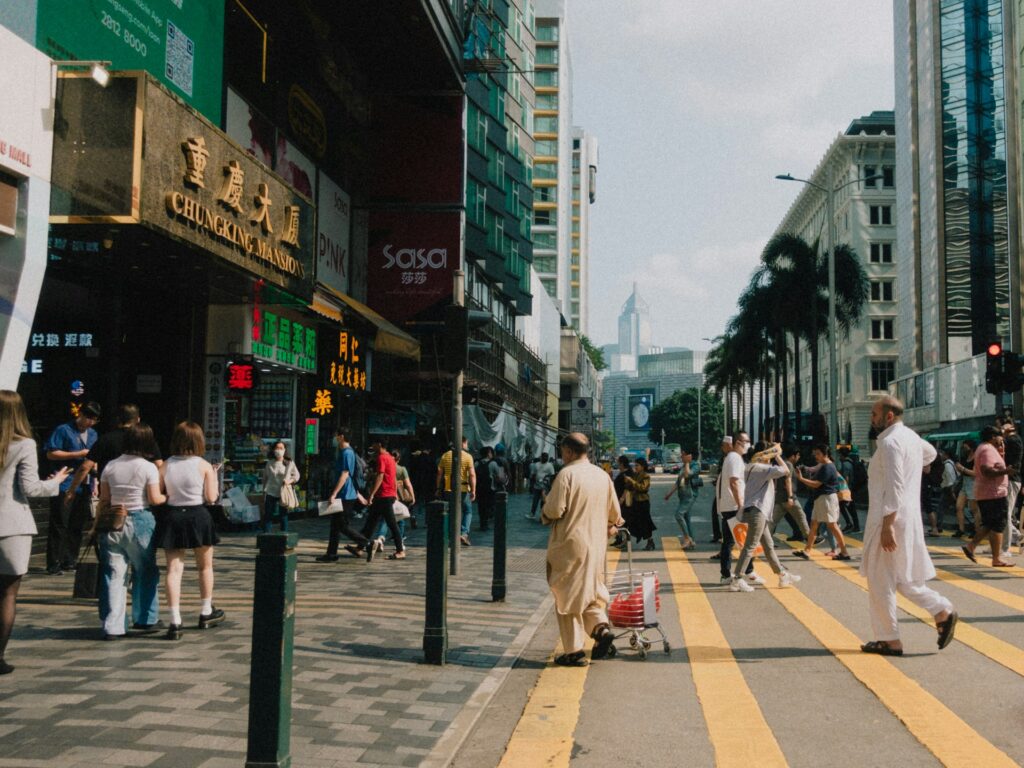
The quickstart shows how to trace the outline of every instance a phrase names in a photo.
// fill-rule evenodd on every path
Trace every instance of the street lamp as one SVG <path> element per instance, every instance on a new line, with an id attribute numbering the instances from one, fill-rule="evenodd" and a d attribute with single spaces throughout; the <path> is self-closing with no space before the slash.
<path id="1" fill-rule="evenodd" d="M 835 286 L 836 282 L 834 248 L 832 241 L 832 231 L 834 215 L 834 193 L 853 183 L 873 181 L 882 178 L 881 174 L 853 178 L 837 186 L 833 185 L 830 171 L 827 186 L 805 179 L 796 178 L 789 174 L 780 174 L 775 176 L 776 180 L 793 181 L 802 183 L 824 192 L 826 196 L 826 239 L 825 248 L 828 258 L 829 303 L 828 308 L 828 329 L 830 400 L 830 410 L 829 431 L 830 441 L 834 443 L 838 440 L 838 412 L 837 408 L 838 394 L 838 380 L 836 334 L 836 315 Z M 800 404 L 797 403 L 797 424 L 800 424 Z"/>

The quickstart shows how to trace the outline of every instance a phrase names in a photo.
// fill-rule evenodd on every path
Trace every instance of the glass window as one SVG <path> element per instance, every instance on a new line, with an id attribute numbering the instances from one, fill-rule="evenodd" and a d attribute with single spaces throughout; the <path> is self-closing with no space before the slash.
<path id="1" fill-rule="evenodd" d="M 559 62 L 559 51 L 558 47 L 549 46 L 537 47 L 536 54 L 536 61 L 538 65 L 557 65 Z"/>
<path id="2" fill-rule="evenodd" d="M 537 93 L 535 101 L 535 108 L 542 110 L 558 110 L 558 93 Z"/>
<path id="3" fill-rule="evenodd" d="M 871 360 L 871 389 L 874 391 L 887 391 L 890 383 L 895 379 L 895 361 L 891 360 Z"/>
<path id="4" fill-rule="evenodd" d="M 894 166 L 888 165 L 882 167 L 882 184 L 883 188 L 894 188 Z"/>
<path id="5" fill-rule="evenodd" d="M 874 205 L 869 207 L 869 216 L 870 224 L 875 225 L 892 225 L 892 210 L 891 206 L 880 206 Z"/>
<path id="6" fill-rule="evenodd" d="M 538 116 L 534 115 L 534 132 L 538 134 L 543 133 L 558 133 L 558 118 L 551 116 Z"/>
<path id="7" fill-rule="evenodd" d="M 875 189 L 878 185 L 878 179 L 872 179 L 871 177 L 876 175 L 877 169 L 875 165 L 864 165 L 863 168 L 863 175 L 862 175 L 864 187 L 870 189 Z"/>
<path id="8" fill-rule="evenodd" d="M 871 340 L 894 340 L 894 321 L 891 319 L 871 319 Z"/>
<path id="9" fill-rule="evenodd" d="M 556 261 L 557 257 L 553 255 L 539 255 L 535 254 L 534 259 L 534 267 L 538 274 L 552 274 L 556 272 Z"/>
<path id="10" fill-rule="evenodd" d="M 543 139 L 545 140 L 535 140 L 535 156 L 558 156 L 558 140 Z"/>
<path id="11" fill-rule="evenodd" d="M 844 365 L 844 384 L 845 394 L 851 394 L 851 372 L 850 363 L 846 362 Z"/>
<path id="12" fill-rule="evenodd" d="M 888 264 L 892 263 L 892 243 L 870 243 L 870 263 L 876 263 Z"/>
<path id="13" fill-rule="evenodd" d="M 557 163 L 547 162 L 535 162 L 534 169 L 534 177 L 538 179 L 557 179 Z"/>
<path id="14" fill-rule="evenodd" d="M 556 232 L 539 232 L 534 234 L 533 241 L 535 248 L 548 249 L 557 249 Z"/>
<path id="15" fill-rule="evenodd" d="M 535 226 L 555 226 L 557 223 L 557 210 L 537 209 L 539 210 L 534 210 L 533 220 Z"/>
<path id="16" fill-rule="evenodd" d="M 888 280 L 878 281 L 877 280 L 870 283 L 870 289 L 871 301 L 884 301 L 888 302 L 893 300 L 893 282 Z"/>
<path id="17" fill-rule="evenodd" d="M 555 202 L 557 194 L 557 187 L 551 186 L 544 187 L 534 187 L 534 202 Z"/>
<path id="18" fill-rule="evenodd" d="M 534 72 L 534 82 L 537 87 L 558 87 L 558 70 L 539 70 Z"/>
<path id="19" fill-rule="evenodd" d="M 536 23 L 536 40 L 543 42 L 557 42 L 559 39 L 559 28 L 557 22 L 540 21 Z"/>

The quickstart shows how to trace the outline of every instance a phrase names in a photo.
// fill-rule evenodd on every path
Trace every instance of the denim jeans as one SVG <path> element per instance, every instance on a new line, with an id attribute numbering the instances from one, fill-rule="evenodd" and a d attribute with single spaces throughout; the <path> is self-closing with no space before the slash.
<path id="1" fill-rule="evenodd" d="M 369 509 L 368 517 L 364 531 L 371 531 L 375 533 L 379 526 L 383 523 L 392 535 L 395 546 L 397 552 L 404 551 L 403 535 L 394 516 L 394 506 L 395 498 L 379 497 L 374 499 Z"/>
<path id="2" fill-rule="evenodd" d="M 382 517 L 373 534 L 372 539 L 382 538 L 386 538 L 389 530 L 386 520 Z M 404 542 L 406 531 L 406 519 L 397 520 L 398 529 Z"/>
<path id="3" fill-rule="evenodd" d="M 685 537 L 692 538 L 692 532 L 691 511 L 696 499 L 696 494 L 691 492 L 688 497 L 681 495 L 677 495 L 677 507 L 675 511 L 674 516 L 682 531 Z"/>
<path id="4" fill-rule="evenodd" d="M 468 491 L 463 491 L 461 495 L 462 508 L 462 516 L 460 532 L 463 535 L 468 535 L 470 531 L 470 525 L 472 518 L 472 502 Z M 449 492 L 445 492 L 442 497 L 449 505 L 449 516 L 451 520 L 451 508 L 452 494 Z"/>
<path id="5" fill-rule="evenodd" d="M 532 517 L 536 516 L 538 507 L 542 507 L 544 499 L 544 491 L 541 489 L 536 489 L 532 491 L 532 496 L 530 516 Z"/>
<path id="6" fill-rule="evenodd" d="M 98 537 L 101 567 L 101 586 L 99 594 L 99 615 L 105 634 L 122 635 L 127 631 L 126 596 L 130 565 L 132 573 L 132 622 L 141 625 L 155 624 L 158 619 L 158 599 L 159 569 L 156 561 L 155 518 L 148 509 L 129 511 L 122 530 L 103 533 Z"/>
<path id="7" fill-rule="evenodd" d="M 266 495 L 264 501 L 263 513 L 261 517 L 260 525 L 263 532 L 270 532 L 275 517 L 279 518 L 281 532 L 287 532 L 288 528 L 288 510 L 281 506 L 279 497 L 275 497 L 270 495 Z"/>

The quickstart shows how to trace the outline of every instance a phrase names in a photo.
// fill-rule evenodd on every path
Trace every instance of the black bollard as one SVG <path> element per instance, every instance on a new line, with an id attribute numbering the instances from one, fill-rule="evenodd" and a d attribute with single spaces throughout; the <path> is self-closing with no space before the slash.
<path id="1" fill-rule="evenodd" d="M 294 550 L 298 540 L 297 533 L 266 533 L 257 536 L 258 554 L 256 560 L 249 704 L 248 739 L 246 768 L 289 768 L 292 763 L 290 752 L 290 736 L 295 608 L 296 555 Z"/>
<path id="2" fill-rule="evenodd" d="M 425 620 L 423 641 L 424 659 L 427 664 L 445 665 L 448 643 L 448 638 L 446 622 L 447 602 L 447 574 L 448 522 L 447 503 L 442 501 L 435 501 L 427 504 L 427 546 L 426 569 Z"/>
<path id="3" fill-rule="evenodd" d="M 493 527 L 494 531 L 493 548 L 492 601 L 504 601 L 506 596 L 507 529 L 507 509 L 508 493 L 500 490 L 495 496 Z"/>

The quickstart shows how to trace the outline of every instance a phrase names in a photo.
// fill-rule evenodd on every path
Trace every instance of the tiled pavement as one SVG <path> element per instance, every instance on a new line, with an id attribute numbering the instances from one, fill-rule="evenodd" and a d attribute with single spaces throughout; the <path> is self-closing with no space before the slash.
<path id="1" fill-rule="evenodd" d="M 483 695 L 513 662 L 519 634 L 546 616 L 544 565 L 545 528 L 523 519 L 527 496 L 511 496 L 507 602 L 490 602 L 491 557 L 490 534 L 473 533 L 474 546 L 463 550 L 461 575 L 449 578 L 448 618 L 449 654 L 445 668 L 422 664 L 425 556 L 423 528 L 410 531 L 408 560 L 367 562 L 347 557 L 335 564 L 318 564 L 312 558 L 323 551 L 328 522 L 320 520 L 301 521 L 293 527 L 300 533 L 297 594 L 291 755 L 296 768 L 347 766 L 416 766 L 429 755 L 442 756 Z M 17 671 L 0 679 L 0 768 L 83 768 L 94 766 L 236 768 L 245 764 L 255 535 L 226 533 L 216 553 L 215 603 L 227 612 L 227 622 L 213 629 L 189 631 L 175 644 L 158 637 L 131 637 L 119 642 L 102 642 L 94 601 L 71 600 L 72 577 L 47 577 L 38 561 L 22 583 L 18 617 L 7 655 Z M 192 566 L 186 568 L 183 603 L 186 625 L 198 615 L 198 594 Z"/>

